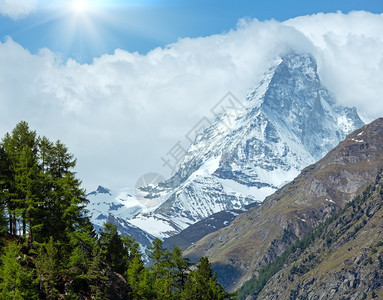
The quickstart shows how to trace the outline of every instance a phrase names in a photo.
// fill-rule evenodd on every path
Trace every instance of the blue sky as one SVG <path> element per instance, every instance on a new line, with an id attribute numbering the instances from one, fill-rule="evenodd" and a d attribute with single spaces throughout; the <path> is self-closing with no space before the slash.
<path id="1" fill-rule="evenodd" d="M 77 172 L 88 192 L 100 185 L 110 188 L 134 187 L 136 180 L 146 173 L 157 172 L 166 178 L 170 177 L 170 170 L 164 167 L 161 159 L 178 141 L 188 148 L 185 134 L 204 117 L 211 118 L 210 110 L 229 91 L 239 99 L 245 99 L 247 92 L 257 84 L 274 59 L 286 49 L 309 52 L 317 59 L 319 75 L 323 83 L 342 105 L 355 106 L 366 122 L 383 116 L 383 0 L 319 1 L 255 1 L 197 0 L 193 1 L 157 0 L 0 0 L 0 138 L 23 119 L 41 135 L 45 135 L 52 140 L 61 139 L 78 159 Z M 87 9 L 82 12 L 73 9 L 74 1 L 88 1 Z"/>
<path id="2" fill-rule="evenodd" d="M 273 19 L 282 21 L 299 16 L 314 14 L 320 12 L 326 13 L 340 11 L 347 13 L 353 10 L 364 10 L 375 13 L 381 13 L 383 9 L 383 4 L 381 0 L 334 0 L 314 1 L 292 0 L 253 1 L 201 0 L 188 1 L 178 0 L 144 0 L 140 1 L 130 0 L 88 0 L 89 12 L 82 14 L 74 14 L 68 7 L 72 4 L 72 0 L 62 0 L 44 1 L 28 0 L 36 3 L 29 14 L 15 20 L 4 15 L 0 17 L 0 36 L 2 40 L 8 36 L 35 54 L 41 48 L 46 47 L 59 54 L 65 59 L 71 57 L 82 62 L 91 62 L 94 57 L 98 57 L 106 53 L 112 53 L 118 48 L 133 52 L 145 53 L 157 47 L 163 47 L 168 44 L 176 42 L 180 38 L 206 36 L 223 33 L 235 27 L 240 18 L 256 18 L 261 21 Z M 20 0 L 11 0 L 15 2 Z"/>

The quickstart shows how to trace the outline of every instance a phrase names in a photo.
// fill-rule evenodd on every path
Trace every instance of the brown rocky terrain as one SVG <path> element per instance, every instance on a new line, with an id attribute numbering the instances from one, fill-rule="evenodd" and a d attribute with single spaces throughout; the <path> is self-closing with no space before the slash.
<path id="1" fill-rule="evenodd" d="M 340 299 L 383 299 L 383 183 L 382 174 L 379 174 L 375 184 L 367 188 L 362 195 L 358 196 L 344 209 L 332 217 L 310 235 L 303 238 L 307 243 L 298 248 L 288 256 L 282 268 L 266 284 L 259 295 L 258 299 Z M 245 292 L 246 299 L 257 299 L 254 293 L 246 296 Z"/>
<path id="2" fill-rule="evenodd" d="M 231 290 L 235 290 L 254 275 L 264 265 L 283 253 L 292 243 L 317 226 L 330 216 L 343 207 L 366 187 L 374 181 L 379 170 L 383 169 L 383 117 L 370 124 L 366 125 L 352 133 L 334 149 L 318 162 L 305 168 L 298 177 L 269 197 L 259 206 L 239 215 L 229 226 L 208 235 L 187 249 L 185 255 L 192 258 L 204 256 L 208 256 L 218 273 L 224 275 L 219 278 L 222 284 Z"/>

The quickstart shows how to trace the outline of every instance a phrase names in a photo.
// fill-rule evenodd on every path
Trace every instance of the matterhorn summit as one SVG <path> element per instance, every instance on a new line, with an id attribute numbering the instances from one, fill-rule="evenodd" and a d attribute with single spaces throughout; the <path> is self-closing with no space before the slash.
<path id="1" fill-rule="evenodd" d="M 210 127 L 206 128 L 195 140 L 188 149 L 178 170 L 171 178 L 148 188 L 143 187 L 142 191 L 147 199 L 155 199 L 159 206 L 150 213 L 138 213 L 132 218 L 127 217 L 130 223 L 156 236 L 167 237 L 175 234 L 189 226 L 219 211 L 241 209 L 246 205 L 263 200 L 284 184 L 294 179 L 304 167 L 317 161 L 333 148 L 350 133 L 363 125 L 356 109 L 339 106 L 329 91 L 322 85 L 317 72 L 317 63 L 312 55 L 305 53 L 290 52 L 275 59 L 258 85 L 251 89 L 245 99 L 237 99 L 231 94 L 237 107 L 223 112 Z"/>

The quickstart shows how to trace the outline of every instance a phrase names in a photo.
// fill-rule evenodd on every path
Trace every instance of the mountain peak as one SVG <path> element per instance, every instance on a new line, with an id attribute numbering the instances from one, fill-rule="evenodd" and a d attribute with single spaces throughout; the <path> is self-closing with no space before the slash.
<path id="1" fill-rule="evenodd" d="M 103 187 L 99 185 L 96 191 L 97 193 L 102 194 L 107 194 L 112 195 L 110 189 L 106 188 Z"/>
<path id="2" fill-rule="evenodd" d="M 289 71 L 292 72 L 298 73 L 302 75 L 306 75 L 313 79 L 317 80 L 317 63 L 315 59 L 311 54 L 307 53 L 300 53 L 291 51 L 281 56 L 282 61 L 280 66 L 286 66 Z"/>
<path id="3" fill-rule="evenodd" d="M 292 97 L 294 91 L 297 92 L 305 88 L 310 87 L 317 90 L 322 88 L 319 77 L 317 73 L 317 63 L 314 57 L 308 53 L 301 53 L 290 51 L 274 59 L 269 68 L 258 85 L 255 86 L 249 93 L 247 97 L 247 101 L 252 103 L 251 105 L 258 110 L 262 104 L 267 107 L 268 105 L 272 110 L 277 105 L 289 109 L 296 98 L 297 97 Z M 335 103 L 332 98 L 331 104 Z M 253 102 L 258 103 L 258 105 L 254 105 Z M 274 100 L 279 98 L 279 101 Z M 310 96 L 307 100 L 311 98 Z"/>
<path id="4" fill-rule="evenodd" d="M 227 110 L 215 122 L 199 135 L 188 150 L 180 167 L 173 177 L 162 184 L 152 188 L 162 198 L 157 202 L 162 203 L 154 212 L 156 219 L 167 220 L 178 231 L 217 212 L 224 210 L 239 209 L 251 203 L 263 200 L 284 184 L 293 179 L 304 167 L 317 161 L 333 148 L 352 131 L 364 125 L 355 110 L 336 105 L 334 98 L 321 83 L 317 71 L 317 64 L 312 54 L 288 52 L 275 60 L 261 82 L 249 94 L 240 112 Z"/>
<path id="5" fill-rule="evenodd" d="M 322 98 L 327 102 L 335 103 L 333 98 L 321 84 L 317 71 L 317 63 L 313 56 L 309 54 L 300 54 L 291 52 L 282 56 L 278 65 L 274 69 L 271 81 L 264 96 L 264 103 L 271 109 L 289 111 L 296 105 L 303 105 L 312 108 L 319 99 Z"/>
<path id="6" fill-rule="evenodd" d="M 311 54 L 303 53 L 289 52 L 281 57 L 278 64 L 269 71 L 269 83 L 266 89 L 260 85 L 253 93 L 253 97 L 259 97 L 261 92 L 262 105 L 258 108 L 272 122 L 279 125 L 282 128 L 288 128 L 293 139 L 296 139 L 298 143 L 303 145 L 308 151 L 315 161 L 319 159 L 336 145 L 335 140 L 339 141 L 352 131 L 360 127 L 364 124 L 354 108 L 348 108 L 337 105 L 334 97 L 321 83 L 320 79 L 317 73 L 317 64 L 315 59 Z"/>

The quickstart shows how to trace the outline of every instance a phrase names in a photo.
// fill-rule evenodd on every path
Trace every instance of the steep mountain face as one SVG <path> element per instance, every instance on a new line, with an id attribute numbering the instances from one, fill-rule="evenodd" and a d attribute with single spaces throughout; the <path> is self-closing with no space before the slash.
<path id="1" fill-rule="evenodd" d="M 176 246 L 184 250 L 200 240 L 204 237 L 211 233 L 219 230 L 230 225 L 235 218 L 235 217 L 251 208 L 256 207 L 260 203 L 255 202 L 239 210 L 222 211 L 214 214 L 190 226 L 183 230 L 179 233 L 163 240 L 163 247 L 166 249 L 171 249 Z"/>
<path id="2" fill-rule="evenodd" d="M 186 250 L 185 255 L 194 258 L 204 256 L 209 256 L 219 274 L 225 274 L 220 279 L 221 283 L 232 290 L 237 288 L 254 275 L 265 264 L 272 261 L 286 250 L 296 239 L 300 238 L 342 207 L 369 184 L 373 182 L 379 170 L 383 168 L 383 119 L 379 119 L 351 134 L 334 149 L 318 162 L 305 168 L 299 176 L 270 196 L 259 206 L 241 214 L 227 227 L 207 236 Z"/>
<path id="3" fill-rule="evenodd" d="M 90 214 L 92 223 L 97 231 L 102 227 L 104 223 L 111 223 L 116 225 L 120 234 L 132 236 L 141 246 L 142 253 L 144 253 L 146 248 L 150 246 L 155 237 L 143 230 L 129 223 L 128 219 L 132 218 L 143 210 L 139 204 L 129 192 L 123 190 L 116 194 L 115 194 L 109 189 L 99 186 L 96 190 L 90 193 L 86 196 L 89 201 L 87 208 Z"/>
<path id="4" fill-rule="evenodd" d="M 154 236 L 131 224 L 127 221 L 115 216 L 111 214 L 110 213 L 106 221 L 106 222 L 111 223 L 117 226 L 117 230 L 123 235 L 132 237 L 140 244 L 141 248 L 141 253 L 146 253 L 149 246 L 152 246 L 152 243 L 155 238 Z"/>
<path id="5" fill-rule="evenodd" d="M 367 189 L 339 214 L 331 218 L 332 220 L 314 232 L 315 238 L 307 248 L 298 249 L 287 258 L 286 262 L 279 272 L 271 278 L 258 296 L 259 299 L 345 299 L 383 299 L 383 230 L 382 226 L 383 210 L 383 181 L 380 173 L 374 184 Z M 244 294 L 242 299 L 257 299 L 253 296 Z"/>
<path id="6" fill-rule="evenodd" d="M 142 209 L 129 192 L 123 190 L 116 194 L 113 193 L 110 189 L 100 186 L 96 190 L 91 192 L 86 195 L 86 197 L 89 201 L 87 208 L 90 213 L 92 223 L 96 226 L 96 230 L 103 225 L 107 220 L 109 215 L 112 214 L 113 216 L 121 218 L 125 220 L 133 217 L 137 214 L 142 211 Z"/>
<path id="7" fill-rule="evenodd" d="M 291 180 L 306 166 L 318 160 L 334 147 L 352 131 L 363 125 L 355 109 L 337 106 L 334 99 L 322 85 L 317 73 L 316 60 L 310 54 L 289 53 L 274 61 L 271 67 L 258 86 L 251 90 L 244 101 L 240 101 L 230 94 L 217 107 L 223 112 L 212 125 L 199 135 L 188 150 L 178 171 L 172 178 L 155 186 L 144 187 L 142 191 L 147 199 L 156 199 L 161 205 L 150 214 L 141 214 L 129 221 L 137 226 L 149 231 L 145 224 L 153 222 L 164 226 L 164 231 L 150 232 L 159 236 L 166 237 L 176 234 L 187 227 L 220 211 L 239 209 L 250 203 L 261 201 L 284 184 Z"/>

